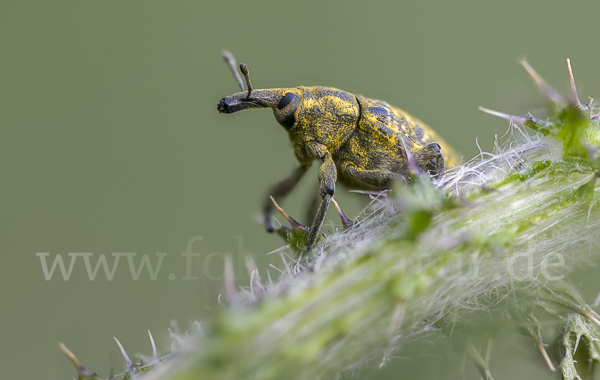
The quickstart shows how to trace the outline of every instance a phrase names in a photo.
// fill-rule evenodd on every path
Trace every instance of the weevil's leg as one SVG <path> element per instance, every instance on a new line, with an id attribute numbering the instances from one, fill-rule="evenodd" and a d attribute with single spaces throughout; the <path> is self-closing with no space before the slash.
<path id="1" fill-rule="evenodd" d="M 308 170 L 310 168 L 310 164 L 305 164 L 297 168 L 289 175 L 273 185 L 266 197 L 263 206 L 264 219 L 265 227 L 268 232 L 273 232 L 275 230 L 272 219 L 272 214 L 274 206 L 271 200 L 271 197 L 278 199 L 286 196 L 295 186 L 302 177 Z"/>
<path id="2" fill-rule="evenodd" d="M 322 159 L 324 163 L 320 166 L 318 177 L 320 185 L 320 194 L 322 198 L 321 204 L 311 227 L 311 231 L 306 244 L 307 251 L 311 249 L 317 238 L 324 220 L 331 198 L 335 191 L 335 183 L 337 179 L 337 169 L 331 154 L 324 146 L 315 144 L 311 148 L 315 156 Z"/>
<path id="3" fill-rule="evenodd" d="M 408 180 L 403 176 L 399 174 L 384 170 L 368 170 L 359 168 L 351 164 L 343 164 L 341 167 L 341 171 L 348 176 L 357 181 L 379 189 L 390 189 L 395 182 L 404 183 L 408 183 Z"/>
<path id="4" fill-rule="evenodd" d="M 318 189 L 314 193 L 313 197 L 310 202 L 309 207 L 307 211 L 306 217 L 306 221 L 307 223 L 311 223 L 313 221 L 316 214 L 319 208 L 322 198 L 319 193 Z"/>
<path id="5" fill-rule="evenodd" d="M 331 199 L 331 195 L 326 194 L 321 203 L 316 215 L 307 240 L 306 245 L 307 250 L 310 251 L 318 236 L 324 220 Z"/>

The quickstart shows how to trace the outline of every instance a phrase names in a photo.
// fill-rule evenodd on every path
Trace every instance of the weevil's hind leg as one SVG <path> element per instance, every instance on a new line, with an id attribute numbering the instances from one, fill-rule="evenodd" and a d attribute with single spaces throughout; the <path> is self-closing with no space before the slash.
<path id="1" fill-rule="evenodd" d="M 367 170 L 348 164 L 346 165 L 342 165 L 342 172 L 349 177 L 356 181 L 377 189 L 390 189 L 395 182 L 406 183 L 410 182 L 405 177 L 400 174 L 385 170 Z"/>
<path id="2" fill-rule="evenodd" d="M 286 196 L 295 186 L 307 171 L 310 167 L 310 163 L 306 165 L 302 165 L 296 169 L 289 175 L 273 185 L 266 197 L 263 206 L 264 221 L 265 227 L 268 232 L 274 232 L 275 230 L 272 218 L 272 214 L 274 206 L 271 200 L 272 198 L 280 199 Z"/>
<path id="3" fill-rule="evenodd" d="M 326 194 L 323 198 L 319 208 L 315 216 L 306 245 L 307 250 L 310 251 L 318 236 L 320 232 L 324 219 L 326 215 L 329 204 L 331 200 L 331 195 Z"/>

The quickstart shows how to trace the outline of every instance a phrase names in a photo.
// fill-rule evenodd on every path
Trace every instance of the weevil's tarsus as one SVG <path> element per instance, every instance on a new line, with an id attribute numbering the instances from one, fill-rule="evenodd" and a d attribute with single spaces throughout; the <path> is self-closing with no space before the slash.
<path id="1" fill-rule="evenodd" d="M 525 59 L 519 61 L 524 67 L 535 82 L 538 87 L 539 91 L 558 107 L 559 107 L 565 104 L 563 97 L 550 85 L 533 69 Z"/>
<path id="2" fill-rule="evenodd" d="M 305 246 L 308 252 L 310 251 L 317 239 L 323 223 L 331 198 L 331 194 L 327 194 L 324 196 L 311 228 L 309 236 Z"/>
<path id="3" fill-rule="evenodd" d="M 249 71 L 247 65 L 244 63 L 240 63 L 239 67 L 245 79 L 248 88 L 248 92 L 247 96 L 245 100 L 249 100 L 253 88 L 250 81 L 249 75 Z M 242 91 L 243 93 L 243 88 Z"/>
<path id="4" fill-rule="evenodd" d="M 222 53 L 223 58 L 230 68 L 242 92 L 244 92 L 244 87 L 242 79 L 239 73 L 237 68 L 237 64 L 235 58 L 232 53 L 226 50 L 223 50 Z"/>
<path id="5" fill-rule="evenodd" d="M 331 201 L 334 205 L 339 215 L 343 225 L 345 229 L 347 229 L 351 228 L 354 224 L 354 222 L 347 218 L 336 201 L 332 197 Z"/>

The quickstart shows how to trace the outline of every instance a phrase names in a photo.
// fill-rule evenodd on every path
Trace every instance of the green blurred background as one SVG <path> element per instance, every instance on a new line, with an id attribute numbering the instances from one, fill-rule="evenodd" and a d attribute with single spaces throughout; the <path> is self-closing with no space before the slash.
<path id="1" fill-rule="evenodd" d="M 545 103 L 519 62 L 524 57 L 562 93 L 567 93 L 568 81 L 565 58 L 571 58 L 582 100 L 600 95 L 599 1 L 465 1 L 438 2 L 422 1 L 297 1 L 210 2 L 206 1 L 4 1 L 0 3 L 0 172 L 2 181 L 0 207 L 0 294 L 0 365 L 2 378 L 70 378 L 76 373 L 57 346 L 63 341 L 88 368 L 108 377 L 111 366 L 119 373 L 124 366 L 112 337 L 117 336 L 129 352 L 151 353 L 146 330 L 151 329 L 163 354 L 170 350 L 167 329 L 174 319 L 183 331 L 218 307 L 217 296 L 222 290 L 223 254 L 233 254 L 239 285 L 248 283 L 239 251 L 254 256 L 262 271 L 278 258 L 263 255 L 283 244 L 276 236 L 267 235 L 257 221 L 263 196 L 269 185 L 297 165 L 286 135 L 268 110 L 220 116 L 215 108 L 220 98 L 239 90 L 219 53 L 226 48 L 249 66 L 254 88 L 327 85 L 395 104 L 428 123 L 469 159 L 477 153 L 476 136 L 483 149 L 492 149 L 494 135 L 506 132 L 507 123 L 477 111 L 480 105 L 516 114 L 539 113 Z M 80 256 L 67 282 L 58 271 L 46 282 L 37 252 L 49 252 L 48 265 L 61 253 L 68 268 L 71 252 L 93 252 L 92 265 L 104 253 L 112 266 L 112 252 L 135 252 L 136 267 L 145 253 L 156 267 L 158 253 L 167 253 L 155 281 L 145 269 L 135 282 L 124 256 L 110 282 L 102 271 L 91 282 Z M 316 165 L 300 187 L 282 205 L 300 220 L 317 184 Z M 199 237 L 191 250 L 201 254 L 192 268 L 199 280 L 183 280 L 186 266 L 182 254 L 191 238 Z M 399 360 L 375 377 L 392 377 L 424 361 Z M 351 216 L 360 209 L 362 201 L 340 189 L 337 197 Z M 508 343 L 504 347 L 518 362 L 527 360 Z M 597 288 L 592 287 L 585 300 L 592 302 Z"/>

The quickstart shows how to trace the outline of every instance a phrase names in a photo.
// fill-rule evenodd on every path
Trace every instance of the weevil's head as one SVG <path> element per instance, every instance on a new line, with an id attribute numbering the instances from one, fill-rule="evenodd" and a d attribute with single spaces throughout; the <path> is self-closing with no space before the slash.
<path id="1" fill-rule="evenodd" d="M 276 119 L 281 125 L 288 129 L 294 125 L 301 106 L 303 91 L 299 88 L 278 88 L 274 89 L 269 89 L 253 90 L 249 95 L 247 91 L 237 93 L 221 99 L 217 107 L 219 113 L 233 113 L 245 110 L 263 108 L 272 108 Z"/>
<path id="2" fill-rule="evenodd" d="M 431 175 L 442 175 L 446 168 L 445 162 L 440 145 L 434 142 L 427 145 L 413 153 L 415 159 L 422 170 L 429 173 Z"/>

